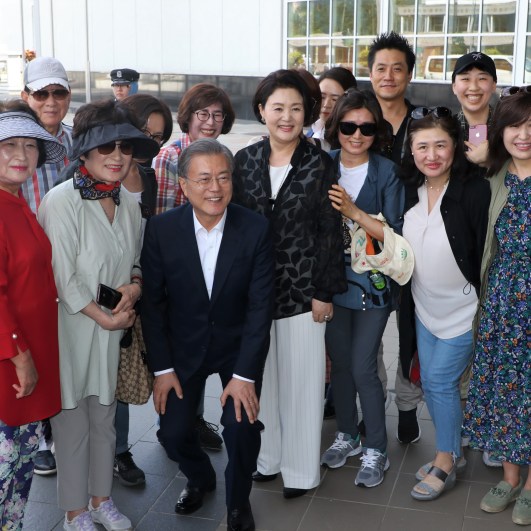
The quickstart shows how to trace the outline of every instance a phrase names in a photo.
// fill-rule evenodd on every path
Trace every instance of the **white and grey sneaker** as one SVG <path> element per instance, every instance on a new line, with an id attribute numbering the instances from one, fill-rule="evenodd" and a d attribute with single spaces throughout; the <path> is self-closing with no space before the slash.
<path id="1" fill-rule="evenodd" d="M 68 521 L 65 513 L 65 518 L 63 528 L 66 531 L 98 531 L 90 515 L 89 511 L 85 511 L 69 521 Z"/>
<path id="2" fill-rule="evenodd" d="M 111 497 L 110 499 L 101 503 L 97 509 L 92 506 L 90 502 L 88 507 L 93 521 L 104 526 L 107 531 L 128 531 L 132 530 L 132 523 L 126 516 L 119 512 Z"/>
<path id="3" fill-rule="evenodd" d="M 321 458 L 320 464 L 332 468 L 337 468 L 341 467 L 345 464 L 348 457 L 355 456 L 362 452 L 362 448 L 359 435 L 355 440 L 348 434 L 338 431 L 334 442 L 323 454 Z"/>
<path id="4" fill-rule="evenodd" d="M 375 487 L 382 483 L 384 478 L 384 473 L 390 468 L 390 462 L 386 454 L 383 453 L 376 449 L 370 448 L 366 448 L 361 459 L 362 465 L 355 479 L 355 485 L 362 487 Z"/>
<path id="5" fill-rule="evenodd" d="M 504 465 L 502 465 L 502 461 L 497 458 L 493 456 L 488 451 L 484 450 L 483 453 L 482 459 L 485 466 L 492 468 L 500 468 Z"/>

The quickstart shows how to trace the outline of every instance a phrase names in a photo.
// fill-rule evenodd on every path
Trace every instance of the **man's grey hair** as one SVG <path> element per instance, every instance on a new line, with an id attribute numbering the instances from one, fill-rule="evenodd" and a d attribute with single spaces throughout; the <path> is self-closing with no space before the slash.
<path id="1" fill-rule="evenodd" d="M 234 168 L 234 162 L 232 153 L 226 146 L 213 139 L 205 139 L 207 138 L 194 141 L 186 148 L 181 153 L 178 160 L 178 177 L 187 178 L 191 161 L 195 156 L 204 155 L 216 155 L 220 154 L 224 156 L 227 162 L 231 176 Z"/>

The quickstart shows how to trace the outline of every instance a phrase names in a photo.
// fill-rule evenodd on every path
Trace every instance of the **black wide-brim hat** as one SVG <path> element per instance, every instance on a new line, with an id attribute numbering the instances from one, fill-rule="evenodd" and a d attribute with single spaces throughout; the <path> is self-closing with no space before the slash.
<path id="1" fill-rule="evenodd" d="M 128 122 L 115 124 L 105 123 L 94 127 L 77 137 L 73 137 L 72 147 L 69 156 L 70 160 L 79 159 L 80 156 L 100 146 L 114 141 L 123 140 L 129 141 L 133 146 L 133 158 L 140 159 L 152 159 L 157 155 L 160 149 L 160 145 L 155 141 L 148 137 L 138 129 Z"/>

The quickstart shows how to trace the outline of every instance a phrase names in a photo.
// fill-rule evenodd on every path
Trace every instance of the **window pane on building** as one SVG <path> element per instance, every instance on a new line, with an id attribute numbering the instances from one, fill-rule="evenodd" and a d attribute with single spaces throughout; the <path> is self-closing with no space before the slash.
<path id="1" fill-rule="evenodd" d="M 503 85 L 513 85 L 513 65 L 514 43 L 514 34 L 511 35 L 488 35 L 482 37 L 481 45 L 481 51 L 489 55 L 494 60 L 497 70 L 498 84 Z"/>
<path id="2" fill-rule="evenodd" d="M 353 45 L 354 41 L 351 37 L 350 39 L 344 38 L 346 39 L 332 39 L 332 51 L 331 66 L 340 66 L 353 70 Z"/>
<path id="3" fill-rule="evenodd" d="M 302 67 L 307 68 L 306 53 L 306 40 L 300 39 L 296 39 L 288 41 L 287 50 L 287 68 Z"/>
<path id="4" fill-rule="evenodd" d="M 355 67 L 354 74 L 356 78 L 363 77 L 369 77 L 368 54 L 369 48 L 372 42 L 372 39 L 358 39 L 356 42 L 356 63 Z"/>
<path id="5" fill-rule="evenodd" d="M 450 0 L 449 8 L 448 33 L 464 33 L 477 32 L 479 25 L 480 0 L 463 3 L 456 0 Z"/>
<path id="6" fill-rule="evenodd" d="M 313 0 L 309 2 L 310 10 L 310 36 L 318 36 L 329 35 L 330 29 L 330 4 L 329 0 Z"/>
<path id="7" fill-rule="evenodd" d="M 445 31 L 446 11 L 446 1 L 442 0 L 438 2 L 434 2 L 430 0 L 418 0 L 418 10 L 417 31 L 419 34 L 426 33 L 441 33 Z"/>
<path id="8" fill-rule="evenodd" d="M 515 32 L 515 21 L 517 4 L 516 0 L 510 1 L 505 1 L 485 0 L 483 5 L 482 30 L 484 33 L 511 32 Z"/>
<path id="9" fill-rule="evenodd" d="M 531 84 L 531 36 L 527 36 L 527 41 L 526 52 L 525 67 L 524 82 L 527 84 Z M 529 8 L 530 14 L 531 12 L 531 6 L 530 4 Z"/>
<path id="10" fill-rule="evenodd" d="M 338 36 L 342 35 L 351 36 L 354 34 L 354 0 L 332 0 L 332 36 Z"/>
<path id="11" fill-rule="evenodd" d="M 287 26 L 287 37 L 307 37 L 307 5 L 306 1 L 301 1 L 299 2 L 294 2 L 288 3 Z"/>
<path id="12" fill-rule="evenodd" d="M 390 10 L 389 15 L 390 25 L 390 29 L 402 34 L 413 33 L 415 30 L 415 15 L 416 11 L 415 6 L 415 0 L 390 0 Z"/>
<path id="13" fill-rule="evenodd" d="M 330 56 L 329 39 L 324 40 L 311 39 L 309 47 L 309 52 L 308 65 L 306 68 L 313 74 L 318 76 L 330 67 Z"/>
<path id="14" fill-rule="evenodd" d="M 357 4 L 356 19 L 356 29 L 357 27 L 356 35 L 376 35 L 378 32 L 380 17 L 380 12 L 381 2 L 376 2 L 373 0 L 358 0 Z"/>
<path id="15" fill-rule="evenodd" d="M 415 79 L 423 79 L 440 81 L 445 79 L 445 68 L 444 41 L 444 37 L 421 37 L 417 39 L 416 56 L 416 62 L 414 75 Z"/>

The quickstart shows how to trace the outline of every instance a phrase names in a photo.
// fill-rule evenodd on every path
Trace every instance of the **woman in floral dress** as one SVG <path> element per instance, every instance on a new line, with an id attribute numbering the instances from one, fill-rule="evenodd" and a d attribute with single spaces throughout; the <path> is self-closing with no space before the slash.
<path id="1" fill-rule="evenodd" d="M 479 316 L 479 326 L 471 384 L 465 415 L 465 434 L 470 436 L 470 447 L 486 450 L 503 462 L 503 479 L 485 495 L 481 502 L 481 510 L 494 513 L 503 511 L 512 501 L 517 500 L 512 515 L 513 522 L 522 525 L 531 525 L 531 472 L 524 483 L 522 467 L 531 468 L 531 366 L 529 298 L 531 291 L 531 237 L 531 87 L 509 87 L 502 92 L 502 99 L 495 112 L 492 129 L 489 133 L 489 171 L 492 195 L 489 213 L 489 223 L 482 265 L 482 283 Z"/>

